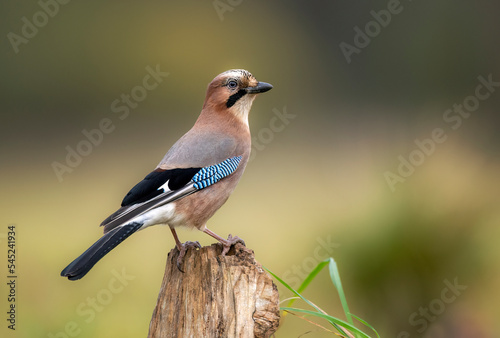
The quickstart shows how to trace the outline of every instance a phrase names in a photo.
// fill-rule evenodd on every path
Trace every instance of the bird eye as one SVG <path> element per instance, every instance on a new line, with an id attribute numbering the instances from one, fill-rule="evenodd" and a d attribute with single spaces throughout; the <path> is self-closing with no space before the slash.
<path id="1" fill-rule="evenodd" d="M 227 84 L 228 88 L 232 89 L 236 88 L 238 84 L 237 83 L 236 81 L 232 80 L 230 80 Z"/>

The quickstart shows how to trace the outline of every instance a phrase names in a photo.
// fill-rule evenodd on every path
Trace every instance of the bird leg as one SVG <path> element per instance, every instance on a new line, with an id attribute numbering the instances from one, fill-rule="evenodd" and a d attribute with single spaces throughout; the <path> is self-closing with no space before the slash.
<path id="1" fill-rule="evenodd" d="M 227 240 L 221 237 L 207 228 L 205 227 L 203 231 L 205 233 L 211 236 L 219 241 L 223 246 L 222 256 L 225 256 L 231 247 L 231 246 L 237 244 L 235 243 L 240 243 L 244 245 L 245 245 L 245 243 L 242 239 L 237 236 L 233 237 L 230 233 Z"/>
<path id="2" fill-rule="evenodd" d="M 174 228 L 170 228 L 171 231 L 173 236 L 176 243 L 176 246 L 179 252 L 179 256 L 178 256 L 176 264 L 179 271 L 184 272 L 181 268 L 185 254 L 189 248 L 201 248 L 201 246 L 199 242 L 198 241 L 194 242 L 188 241 L 184 243 L 181 243 L 178 237 Z"/>

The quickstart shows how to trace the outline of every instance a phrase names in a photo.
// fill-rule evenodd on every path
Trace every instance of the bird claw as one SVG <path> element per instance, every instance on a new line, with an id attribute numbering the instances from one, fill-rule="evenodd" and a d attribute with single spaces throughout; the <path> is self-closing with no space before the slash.
<path id="1" fill-rule="evenodd" d="M 194 242 L 188 241 L 182 244 L 180 250 L 177 246 L 177 248 L 179 251 L 179 256 L 178 256 L 176 264 L 178 269 L 183 273 L 185 273 L 184 272 L 181 267 L 182 264 L 186 253 L 189 248 L 201 248 L 201 246 L 199 242 L 198 241 Z"/>
<path id="2" fill-rule="evenodd" d="M 243 239 L 239 238 L 238 236 L 234 236 L 234 238 L 230 233 L 228 237 L 228 239 L 224 242 L 226 243 L 222 243 L 223 247 L 222 256 L 224 257 L 229 251 L 231 247 L 237 243 L 242 243 L 245 247 L 246 245 Z"/>

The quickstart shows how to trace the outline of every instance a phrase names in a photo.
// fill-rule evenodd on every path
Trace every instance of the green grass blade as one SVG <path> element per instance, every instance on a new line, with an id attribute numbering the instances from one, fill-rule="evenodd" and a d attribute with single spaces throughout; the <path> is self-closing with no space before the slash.
<path id="1" fill-rule="evenodd" d="M 351 314 L 354 318 L 369 328 L 373 331 L 374 331 L 374 332 L 378 338 L 380 338 L 380 337 L 377 331 L 368 323 L 359 317 L 353 314 Z"/>
<path id="2" fill-rule="evenodd" d="M 266 268 L 264 266 L 264 269 L 268 272 L 277 280 L 289 290 L 308 304 L 314 308 L 319 312 L 317 313 L 321 313 L 321 309 L 320 309 L 314 304 L 304 297 L 298 292 L 290 286 L 284 281 L 282 279 Z M 335 321 L 328 321 L 340 332 L 345 335 L 347 334 L 337 325 Z M 282 310 L 285 308 L 281 308 Z"/>
<path id="3" fill-rule="evenodd" d="M 328 259 L 324 261 L 320 262 L 309 274 L 304 280 L 297 290 L 299 293 L 305 290 L 306 288 L 321 270 L 328 264 Z M 290 300 L 287 306 L 290 307 L 294 303 L 296 299 L 291 299 L 293 300 Z"/>
<path id="4" fill-rule="evenodd" d="M 352 325 L 354 325 L 354 323 L 349 309 L 344 291 L 342 285 L 337 265 L 334 259 L 330 257 L 327 261 L 329 262 L 329 269 L 330 275 L 332 282 L 336 288 L 340 298 L 341 303 L 343 308 L 348 322 Z"/>
<path id="5" fill-rule="evenodd" d="M 317 265 L 305 279 L 302 283 L 297 290 L 298 292 L 302 292 L 311 282 L 316 276 L 323 268 L 325 266 L 328 264 L 328 260 L 324 260 Z"/>
<path id="6" fill-rule="evenodd" d="M 297 291 L 290 286 L 284 281 L 282 279 L 266 268 L 264 266 L 264 269 L 268 272 L 277 280 L 289 290 L 297 296 L 301 298 L 303 300 L 308 304 L 314 308 L 318 311 L 320 312 L 322 311 L 311 302 L 304 297 Z"/>
<path id="7" fill-rule="evenodd" d="M 372 330 L 378 338 L 380 337 L 377 331 L 367 322 L 351 313 L 349 309 L 341 281 L 340 275 L 337 264 L 334 259 L 330 257 L 319 263 L 309 274 L 296 291 L 284 281 L 266 268 L 264 267 L 272 276 L 293 293 L 315 309 L 317 310 L 317 312 L 290 307 L 297 300 L 292 298 L 289 302 L 287 307 L 282 307 L 280 310 L 300 312 L 323 318 L 330 322 L 341 334 L 346 335 L 346 334 L 339 325 L 341 325 L 350 330 L 358 337 L 371 337 L 354 326 L 353 318 L 357 320 Z M 301 295 L 301 294 L 314 279 L 317 275 L 326 265 L 328 265 L 331 280 L 337 290 L 346 317 L 347 322 L 341 320 L 323 313 L 321 309 Z"/>
<path id="8" fill-rule="evenodd" d="M 307 310 L 295 308 L 284 307 L 282 310 L 289 311 L 298 312 L 303 313 L 322 318 L 340 325 L 356 334 L 360 335 L 362 337 L 367 338 L 371 338 L 371 337 L 362 331 L 358 329 L 353 325 L 337 318 L 318 312 Z"/>

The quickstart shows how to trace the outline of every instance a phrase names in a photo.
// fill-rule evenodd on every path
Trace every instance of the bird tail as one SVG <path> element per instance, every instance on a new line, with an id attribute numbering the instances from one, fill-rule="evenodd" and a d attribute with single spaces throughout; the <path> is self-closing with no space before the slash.
<path id="1" fill-rule="evenodd" d="M 133 222 L 117 227 L 105 234 L 82 254 L 71 263 L 61 272 L 61 276 L 66 277 L 70 280 L 78 280 L 85 276 L 88 272 L 98 261 L 119 244 L 140 228 L 144 224 L 136 222 Z"/>

